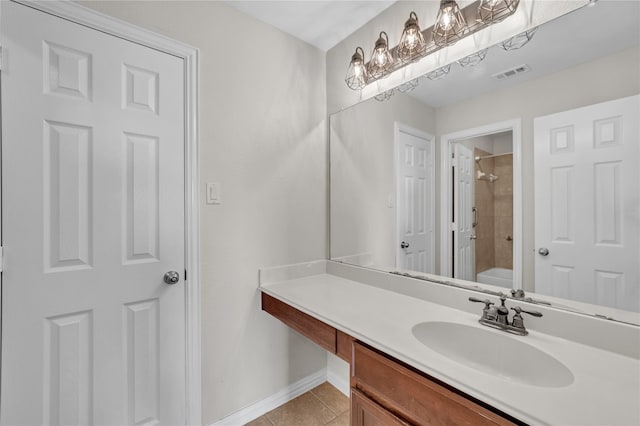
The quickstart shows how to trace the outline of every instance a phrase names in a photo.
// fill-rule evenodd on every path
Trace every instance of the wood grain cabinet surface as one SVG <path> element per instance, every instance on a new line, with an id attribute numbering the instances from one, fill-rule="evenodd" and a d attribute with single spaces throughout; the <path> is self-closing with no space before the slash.
<path id="1" fill-rule="evenodd" d="M 501 426 L 521 424 L 510 420 L 505 417 L 457 392 L 432 380 L 425 375 L 358 342 L 354 342 L 351 386 L 373 401 L 398 417 L 413 425 L 438 425 Z"/>

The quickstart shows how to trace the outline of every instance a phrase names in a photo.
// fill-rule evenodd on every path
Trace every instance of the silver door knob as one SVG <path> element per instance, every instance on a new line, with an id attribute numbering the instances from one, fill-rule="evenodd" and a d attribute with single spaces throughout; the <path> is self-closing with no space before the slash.
<path id="1" fill-rule="evenodd" d="M 163 279 L 166 284 L 172 285 L 178 282 L 180 278 L 178 272 L 174 271 L 169 271 L 164 275 Z"/>
<path id="2" fill-rule="evenodd" d="M 543 248 L 545 247 L 538 249 L 538 253 L 543 256 L 547 256 L 550 253 L 548 248 Z"/>
<path id="3" fill-rule="evenodd" d="M 409 248 L 410 246 L 410 244 L 406 242 L 402 241 L 400 245 L 401 248 L 404 249 Z"/>

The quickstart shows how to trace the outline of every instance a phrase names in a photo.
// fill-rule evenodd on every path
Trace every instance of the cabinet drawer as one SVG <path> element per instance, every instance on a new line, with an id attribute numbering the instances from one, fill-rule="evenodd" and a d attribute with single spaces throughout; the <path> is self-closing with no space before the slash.
<path id="1" fill-rule="evenodd" d="M 336 354 L 345 361 L 350 364 L 352 360 L 352 346 L 354 339 L 349 335 L 338 330 L 337 329 L 336 350 Z"/>
<path id="2" fill-rule="evenodd" d="M 356 342 L 353 349 L 352 385 L 385 408 L 413 424 L 424 425 L 510 425 L 517 424 L 447 388 L 395 360 L 380 354 Z"/>
<path id="3" fill-rule="evenodd" d="M 336 329 L 280 301 L 262 292 L 262 309 L 267 312 L 298 332 L 332 353 L 336 354 Z"/>
<path id="4" fill-rule="evenodd" d="M 358 390 L 351 388 L 351 426 L 408 426 L 409 424 L 403 421 L 368 398 Z"/>

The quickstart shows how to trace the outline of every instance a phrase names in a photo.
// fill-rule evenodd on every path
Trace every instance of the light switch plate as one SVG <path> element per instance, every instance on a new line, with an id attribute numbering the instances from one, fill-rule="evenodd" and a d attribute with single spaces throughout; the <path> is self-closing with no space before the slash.
<path id="1" fill-rule="evenodd" d="M 221 184 L 217 182 L 206 183 L 206 204 L 221 204 Z"/>

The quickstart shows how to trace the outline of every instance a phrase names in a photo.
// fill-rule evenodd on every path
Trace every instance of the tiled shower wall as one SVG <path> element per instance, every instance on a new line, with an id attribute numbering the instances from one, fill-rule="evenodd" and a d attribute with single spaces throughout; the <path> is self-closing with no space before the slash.
<path id="1" fill-rule="evenodd" d="M 475 244 L 476 266 L 476 273 L 495 267 L 513 269 L 513 162 L 511 153 L 481 160 L 475 164 L 475 176 L 480 169 L 488 175 L 491 173 L 499 177 L 493 182 L 475 179 L 475 206 L 478 211 L 478 225 L 475 230 L 477 238 Z M 473 155 L 483 157 L 491 154 L 475 147 Z"/>

